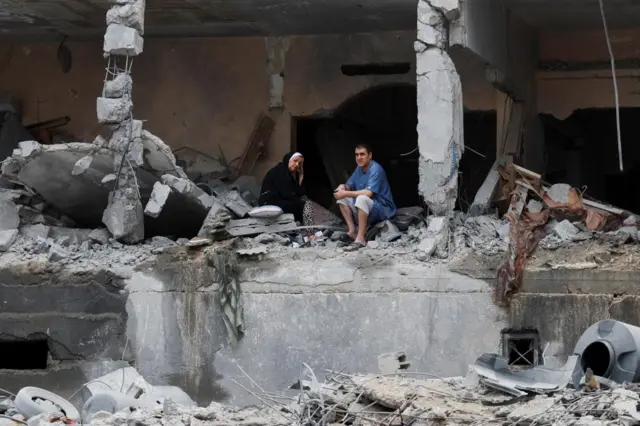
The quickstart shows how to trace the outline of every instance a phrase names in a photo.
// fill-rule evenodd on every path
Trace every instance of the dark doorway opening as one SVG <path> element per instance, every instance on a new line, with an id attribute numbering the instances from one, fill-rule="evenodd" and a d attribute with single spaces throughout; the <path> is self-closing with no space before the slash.
<path id="1" fill-rule="evenodd" d="M 459 191 L 456 208 L 462 211 L 467 212 L 476 194 L 486 177 L 495 161 L 496 153 L 497 127 L 497 115 L 495 111 L 464 111 L 464 138 L 465 150 L 459 165 Z"/>
<path id="2" fill-rule="evenodd" d="M 545 139 L 545 180 L 551 183 L 567 183 L 577 188 L 586 190 L 586 195 L 602 201 L 633 212 L 640 212 L 640 199 L 636 195 L 636 189 L 640 181 L 640 145 L 636 143 L 640 136 L 640 129 L 637 124 L 640 120 L 640 108 L 624 108 L 620 109 L 621 119 L 621 129 L 624 172 L 620 172 L 617 145 L 615 110 L 611 109 L 591 109 L 577 110 L 565 120 L 559 120 L 550 115 L 541 115 Z"/>
<path id="3" fill-rule="evenodd" d="M 332 192 L 337 185 L 345 182 L 355 169 L 354 148 L 360 143 L 365 143 L 372 148 L 374 160 L 381 164 L 387 174 L 396 206 L 401 207 L 421 205 L 418 193 L 417 113 L 416 87 L 408 84 L 375 86 L 348 99 L 336 109 L 330 117 L 317 118 L 311 117 L 299 117 L 295 119 L 294 145 L 305 157 L 305 188 L 309 197 L 329 209 L 334 205 Z"/>
<path id="4" fill-rule="evenodd" d="M 49 352 L 47 339 L 35 339 L 31 340 L 0 340 L 0 369 L 32 370 L 37 369 L 46 369 Z"/>

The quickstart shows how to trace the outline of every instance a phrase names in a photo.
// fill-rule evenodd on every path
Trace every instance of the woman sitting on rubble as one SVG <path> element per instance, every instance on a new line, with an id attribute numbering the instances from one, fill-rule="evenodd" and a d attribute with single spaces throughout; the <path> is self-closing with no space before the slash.
<path id="1" fill-rule="evenodd" d="M 339 221 L 336 216 L 316 203 L 308 199 L 304 194 L 303 182 L 304 176 L 303 162 L 305 157 L 299 152 L 285 154 L 282 162 L 273 167 L 266 175 L 263 181 L 259 201 L 260 205 L 274 205 L 280 207 L 284 213 L 294 214 L 295 220 L 306 226 L 332 224 Z"/>

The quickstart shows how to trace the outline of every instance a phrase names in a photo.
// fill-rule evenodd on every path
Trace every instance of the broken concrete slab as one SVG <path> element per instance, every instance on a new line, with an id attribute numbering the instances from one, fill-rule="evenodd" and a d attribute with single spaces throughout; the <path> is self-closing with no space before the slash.
<path id="1" fill-rule="evenodd" d="M 136 29 L 142 36 L 144 33 L 144 22 L 145 0 L 134 0 L 129 3 L 124 4 L 112 7 L 106 14 L 106 25 L 117 24 Z"/>
<path id="2" fill-rule="evenodd" d="M 98 97 L 96 105 L 98 122 L 101 124 L 118 124 L 123 122 L 131 116 L 131 112 L 133 105 L 129 96 L 125 96 L 123 97 L 114 99 L 101 97 Z"/>
<path id="3" fill-rule="evenodd" d="M 246 217 L 253 207 L 244 200 L 236 190 L 231 190 L 222 196 L 220 200 L 230 211 L 234 213 L 237 217 L 242 218 Z"/>
<path id="4" fill-rule="evenodd" d="M 119 55 L 133 57 L 137 56 L 143 52 L 143 39 L 140 35 L 137 30 L 124 26 L 124 25 L 112 23 L 113 24 L 108 25 L 104 38 L 103 50 L 106 55 Z"/>
<path id="5" fill-rule="evenodd" d="M 170 147 L 159 138 L 146 130 L 142 130 L 142 142 L 144 149 L 144 162 L 149 165 L 152 172 L 159 178 L 165 174 L 173 175 L 182 179 L 189 179 L 181 167 L 176 165 L 176 159 Z"/>
<path id="6" fill-rule="evenodd" d="M 226 225 L 224 229 L 218 231 L 233 237 L 250 236 L 265 233 L 273 233 L 286 232 L 297 228 L 293 214 L 284 214 L 274 219 L 259 219 L 255 218 L 234 220 L 230 220 Z"/>
<path id="7" fill-rule="evenodd" d="M 169 174 L 165 174 L 161 178 L 162 183 L 170 187 L 178 193 L 183 195 L 193 202 L 200 205 L 207 210 L 214 204 L 214 197 L 209 195 L 206 193 L 190 180 L 179 178 Z"/>
<path id="8" fill-rule="evenodd" d="M 171 192 L 171 188 L 170 187 L 159 182 L 155 182 L 153 188 L 150 198 L 145 207 L 144 214 L 151 217 L 156 218 L 159 216 Z"/>
<path id="9" fill-rule="evenodd" d="M 224 228 L 226 222 L 231 219 L 231 215 L 225 206 L 216 199 L 209 211 L 197 235 L 199 238 L 209 238 L 214 230 Z"/>
<path id="10" fill-rule="evenodd" d="M 8 250 L 13 244 L 16 240 L 19 234 L 18 229 L 14 229 L 10 230 L 0 230 L 0 252 L 4 252 Z"/>
<path id="11" fill-rule="evenodd" d="M 16 205 L 12 201 L 4 199 L 0 199 L 0 231 L 11 230 L 18 228 L 20 224 L 20 220 L 19 211 Z"/>
<path id="12" fill-rule="evenodd" d="M 108 98 L 120 98 L 131 95 L 132 85 L 132 79 L 130 75 L 125 73 L 120 73 L 111 80 L 106 81 L 103 88 L 103 97 Z"/>
<path id="13" fill-rule="evenodd" d="M 492 204 L 494 195 L 498 186 L 500 179 L 498 168 L 501 162 L 500 160 L 496 160 L 493 165 L 485 180 L 477 192 L 473 202 L 469 209 L 469 216 L 476 216 L 483 215 L 489 212 Z"/>

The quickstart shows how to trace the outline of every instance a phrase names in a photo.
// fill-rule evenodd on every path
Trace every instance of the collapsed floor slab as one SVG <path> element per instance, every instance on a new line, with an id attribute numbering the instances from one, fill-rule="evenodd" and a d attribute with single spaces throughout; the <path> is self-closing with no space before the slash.
<path id="1" fill-rule="evenodd" d="M 102 223 L 103 213 L 106 209 L 113 180 L 108 178 L 113 174 L 114 154 L 111 150 L 87 143 L 76 143 L 53 145 L 41 145 L 32 141 L 22 143 L 3 164 L 3 175 L 16 179 L 42 196 L 45 201 L 72 219 L 80 225 L 88 228 L 99 227 Z M 197 234 L 198 230 L 208 211 L 207 204 L 198 199 L 201 194 L 194 195 L 189 192 L 172 191 L 162 211 L 157 218 L 149 218 L 144 222 L 149 236 L 161 234 L 190 237 Z M 150 199 L 154 184 L 159 181 L 163 175 L 172 175 L 177 179 L 184 174 L 173 162 L 173 170 L 167 171 L 167 166 L 174 158 L 166 152 L 165 145 L 154 137 L 145 137 L 143 141 L 145 146 L 143 167 L 137 169 L 136 178 L 141 197 L 144 204 Z M 74 175 L 72 172 L 78 161 L 89 156 L 93 159 L 90 164 L 82 173 Z M 153 168 L 153 164 L 165 168 L 158 170 Z"/>

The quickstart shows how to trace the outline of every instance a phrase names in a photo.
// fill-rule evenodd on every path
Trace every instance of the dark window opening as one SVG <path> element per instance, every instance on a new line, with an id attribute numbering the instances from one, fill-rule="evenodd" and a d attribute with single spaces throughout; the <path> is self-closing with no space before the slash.
<path id="1" fill-rule="evenodd" d="M 48 343 L 46 339 L 35 339 L 33 340 L 0 340 L 0 369 L 30 370 L 39 369 L 46 369 L 49 354 Z"/>
<path id="2" fill-rule="evenodd" d="M 497 123 L 497 115 L 495 111 L 464 111 L 464 140 L 465 150 L 460 162 L 458 179 L 459 191 L 456 203 L 457 209 L 467 212 L 473 201 L 478 190 L 483 183 L 495 160 L 496 153 Z"/>
<path id="3" fill-rule="evenodd" d="M 581 359 L 581 365 L 584 372 L 587 368 L 591 368 L 595 376 L 607 377 L 610 372 L 611 365 L 613 360 L 613 353 L 609 346 L 602 342 L 593 342 L 584 349 Z"/>
<path id="4" fill-rule="evenodd" d="M 367 143 L 373 151 L 373 159 L 382 165 L 387 175 L 395 203 L 399 207 L 417 206 L 422 205 L 418 192 L 417 114 L 416 91 L 415 86 L 398 84 L 373 87 L 364 91 L 347 100 L 335 110 L 330 118 L 297 117 L 294 124 L 294 148 L 305 156 L 305 190 L 309 198 L 328 208 L 334 208 L 333 189 L 346 181 L 356 168 L 354 153 L 355 146 L 360 143 Z"/>
<path id="5" fill-rule="evenodd" d="M 528 331 L 511 331 L 502 333 L 503 356 L 508 359 L 508 365 L 515 367 L 533 367 L 538 365 L 539 357 L 539 337 L 537 331 L 526 330 Z"/>
<path id="6" fill-rule="evenodd" d="M 640 147 L 636 142 L 640 137 L 640 129 L 637 125 L 640 120 L 640 108 L 621 108 L 620 117 L 624 171 L 620 173 L 619 166 L 615 114 L 615 108 L 606 109 L 587 109 L 574 111 L 571 116 L 563 120 L 544 114 L 540 116 L 543 124 L 545 141 L 545 161 L 544 180 L 550 183 L 566 183 L 576 188 L 586 189 L 585 195 L 605 203 L 640 214 L 640 198 L 635 195 L 636 189 L 640 181 Z"/>
<path id="7" fill-rule="evenodd" d="M 380 75 L 400 75 L 409 73 L 411 69 L 411 63 L 374 63 L 370 64 L 359 64 L 341 65 L 341 73 L 346 76 Z"/>

